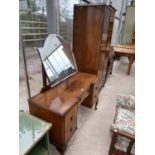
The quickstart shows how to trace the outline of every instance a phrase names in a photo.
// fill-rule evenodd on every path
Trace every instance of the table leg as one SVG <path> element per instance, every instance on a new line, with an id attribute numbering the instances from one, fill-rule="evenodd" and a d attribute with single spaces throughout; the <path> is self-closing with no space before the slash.
<path id="1" fill-rule="evenodd" d="M 129 63 L 128 68 L 127 75 L 130 75 L 131 66 L 132 66 L 134 59 L 134 55 L 130 55 L 129 57 L 128 55 Z"/>
<path id="2" fill-rule="evenodd" d="M 67 147 L 67 145 L 64 145 L 64 147 L 56 147 L 56 148 L 61 155 L 64 155 Z"/>
<path id="3" fill-rule="evenodd" d="M 95 105 L 95 110 L 97 110 L 98 100 L 98 98 Z"/>

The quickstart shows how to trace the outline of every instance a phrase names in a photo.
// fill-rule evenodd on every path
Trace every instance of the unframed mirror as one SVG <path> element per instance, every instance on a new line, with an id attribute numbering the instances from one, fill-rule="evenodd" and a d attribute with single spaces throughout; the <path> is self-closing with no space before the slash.
<path id="1" fill-rule="evenodd" d="M 58 35 L 54 34 L 50 34 L 46 39 L 43 47 L 42 48 L 38 48 L 38 51 L 41 59 L 49 81 L 50 85 L 53 86 L 57 84 L 63 80 L 69 77 L 75 73 L 77 72 L 77 68 L 73 53 L 69 45 L 63 38 Z"/>

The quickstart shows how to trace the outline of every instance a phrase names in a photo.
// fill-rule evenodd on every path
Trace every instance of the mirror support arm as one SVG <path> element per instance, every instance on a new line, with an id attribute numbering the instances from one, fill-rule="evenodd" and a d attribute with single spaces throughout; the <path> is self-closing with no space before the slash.
<path id="1" fill-rule="evenodd" d="M 42 77 L 43 83 L 43 87 L 46 87 L 47 85 L 47 79 L 45 70 L 43 64 L 42 65 Z"/>

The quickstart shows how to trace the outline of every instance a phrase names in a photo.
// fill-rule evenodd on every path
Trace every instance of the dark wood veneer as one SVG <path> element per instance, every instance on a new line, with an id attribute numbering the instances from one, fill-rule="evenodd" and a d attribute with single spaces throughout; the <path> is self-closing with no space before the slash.
<path id="1" fill-rule="evenodd" d="M 49 137 L 51 142 L 56 145 L 59 151 L 62 152 L 65 150 L 68 141 L 76 130 L 77 128 L 77 116 L 78 106 L 81 104 L 90 108 L 92 108 L 95 104 L 95 109 L 97 109 L 98 97 L 98 93 L 101 87 L 104 84 L 107 67 L 109 56 L 109 52 L 111 41 L 112 29 L 113 25 L 109 23 L 113 21 L 112 15 L 114 15 L 115 10 L 110 6 L 94 4 L 96 5 L 75 5 L 74 10 L 74 19 L 73 46 L 73 50 L 77 64 L 78 70 L 75 74 L 53 87 L 47 84 L 47 78 L 43 67 L 43 87 L 40 93 L 32 97 L 28 100 L 29 104 L 30 113 L 34 115 L 47 121 L 52 123 L 52 128 L 49 133 Z"/>
<path id="2" fill-rule="evenodd" d="M 77 128 L 77 116 L 78 106 L 81 104 L 91 108 L 94 104 L 97 104 L 97 99 L 96 100 L 93 98 L 97 98 L 97 91 L 98 87 L 97 82 L 98 84 L 98 79 L 96 75 L 92 75 L 87 73 L 78 72 L 73 75 L 67 79 L 63 81 L 57 85 L 53 87 L 49 87 L 45 90 L 32 97 L 27 101 L 29 101 L 29 105 L 30 113 L 34 115 L 47 121 L 52 123 L 52 128 L 49 133 L 49 137 L 51 142 L 55 145 L 56 145 L 59 151 L 63 152 L 65 149 L 68 141 L 76 130 Z"/>
<path id="3" fill-rule="evenodd" d="M 78 69 L 79 71 L 88 73 L 98 75 L 99 79 L 99 87 L 103 86 L 104 84 L 105 79 L 107 70 L 107 66 L 109 58 L 109 53 L 111 44 L 111 40 L 113 24 L 114 19 L 115 9 L 110 6 L 105 5 L 93 4 L 86 4 L 82 5 L 75 5 L 74 8 L 74 22 L 73 43 L 73 50 L 77 64 Z"/>

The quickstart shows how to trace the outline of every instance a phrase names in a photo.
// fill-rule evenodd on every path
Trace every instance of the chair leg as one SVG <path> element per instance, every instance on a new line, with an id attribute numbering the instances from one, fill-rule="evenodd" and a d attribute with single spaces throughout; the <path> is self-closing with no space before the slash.
<path id="1" fill-rule="evenodd" d="M 113 133 L 111 142 L 108 155 L 112 155 L 114 151 L 115 147 L 114 145 L 115 145 L 117 135 L 117 131 L 114 130 Z"/>
<path id="2" fill-rule="evenodd" d="M 128 69 L 127 74 L 128 75 L 130 75 L 131 67 L 133 63 L 134 59 L 134 56 L 132 55 L 128 57 L 129 61 Z"/>
<path id="3" fill-rule="evenodd" d="M 130 155 L 131 154 L 131 150 L 134 143 L 134 140 L 131 140 L 128 147 L 127 151 L 127 155 Z"/>

